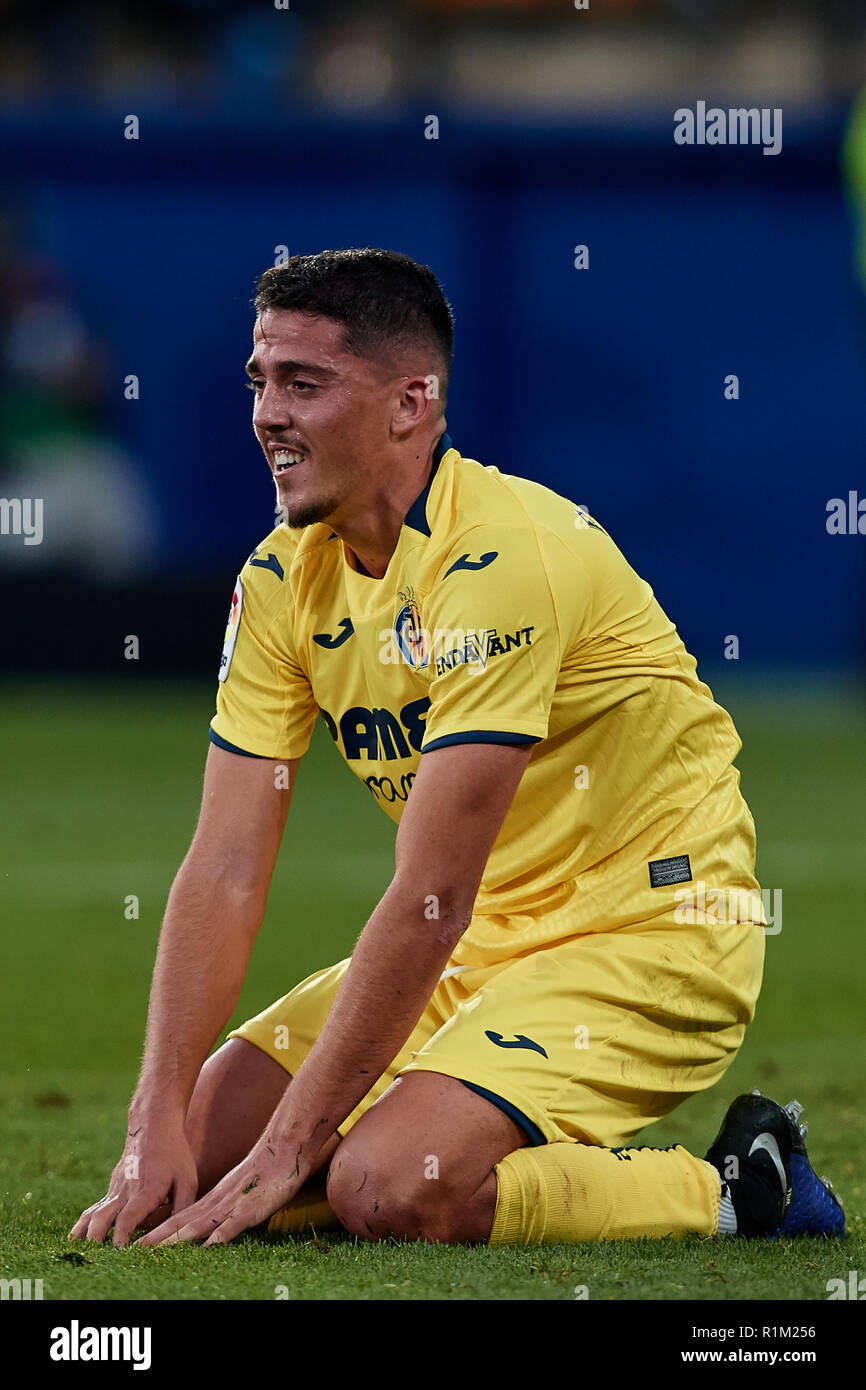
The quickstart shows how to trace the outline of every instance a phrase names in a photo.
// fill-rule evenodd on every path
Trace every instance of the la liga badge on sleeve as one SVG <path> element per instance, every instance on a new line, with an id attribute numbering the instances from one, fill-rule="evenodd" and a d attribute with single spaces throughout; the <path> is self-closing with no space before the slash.
<path id="1" fill-rule="evenodd" d="M 243 601 L 243 586 L 239 576 L 235 584 L 226 628 L 218 678 L 220 682 L 224 681 L 228 674 L 230 667 L 240 623 Z"/>

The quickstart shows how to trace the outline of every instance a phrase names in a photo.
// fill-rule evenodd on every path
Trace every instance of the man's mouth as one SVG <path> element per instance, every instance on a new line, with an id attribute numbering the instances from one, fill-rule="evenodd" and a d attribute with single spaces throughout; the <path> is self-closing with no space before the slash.
<path id="1" fill-rule="evenodd" d="M 304 455 L 301 451 L 279 447 L 271 449 L 274 476 L 278 476 L 293 466 L 303 461 Z"/>

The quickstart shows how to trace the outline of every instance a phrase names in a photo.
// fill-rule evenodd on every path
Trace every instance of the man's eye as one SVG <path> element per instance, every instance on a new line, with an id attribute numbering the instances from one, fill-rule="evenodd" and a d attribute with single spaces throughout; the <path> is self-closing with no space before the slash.
<path id="1" fill-rule="evenodd" d="M 294 389 L 299 389 L 310 390 L 315 389 L 315 384 L 301 380 L 297 380 L 293 382 Z"/>
<path id="2" fill-rule="evenodd" d="M 257 391 L 264 384 L 261 380 L 257 379 L 255 380 L 247 379 L 245 384 L 250 391 Z"/>

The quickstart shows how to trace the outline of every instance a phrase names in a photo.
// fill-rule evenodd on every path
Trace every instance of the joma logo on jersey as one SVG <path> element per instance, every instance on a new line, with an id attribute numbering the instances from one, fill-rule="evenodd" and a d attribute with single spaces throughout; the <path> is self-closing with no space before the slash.
<path id="1" fill-rule="evenodd" d="M 428 697 L 407 703 L 399 712 L 399 718 L 391 711 L 385 708 L 369 709 L 363 706 L 353 706 L 337 719 L 324 709 L 320 711 L 334 741 L 341 747 L 346 760 L 390 761 L 412 757 L 412 750 L 419 751 L 424 737 L 426 714 L 431 704 Z"/>

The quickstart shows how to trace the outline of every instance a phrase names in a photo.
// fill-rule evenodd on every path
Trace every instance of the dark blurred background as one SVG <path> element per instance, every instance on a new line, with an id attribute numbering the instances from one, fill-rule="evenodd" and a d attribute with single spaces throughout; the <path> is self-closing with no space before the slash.
<path id="1" fill-rule="evenodd" d="M 0 498 L 43 499 L 43 540 L 27 545 L 10 520 L 0 542 L 6 632 L 0 660 L 15 673 L 123 674 L 126 635 L 140 637 L 136 674 L 215 673 L 234 573 L 273 523 L 272 489 L 251 431 L 242 374 L 252 326 L 250 298 L 257 275 L 280 254 L 365 244 L 399 248 L 434 268 L 457 314 L 457 347 L 448 429 L 463 454 L 546 483 L 593 511 L 655 590 L 703 667 L 724 662 L 737 636 L 739 671 L 781 667 L 857 683 L 866 667 L 866 535 L 827 532 L 830 499 L 866 499 L 866 256 L 860 243 L 866 198 L 866 12 L 860 0 L 592 0 L 586 11 L 565 0 L 410 0 L 361 4 L 330 0 L 148 0 L 147 5 L 5 3 L 0 8 Z M 782 108 L 783 150 L 774 156 L 754 146 L 686 147 L 673 142 L 675 109 L 707 106 Z M 575 247 L 588 247 L 588 269 L 575 269 Z M 739 399 L 725 399 L 728 375 L 739 378 Z"/>

